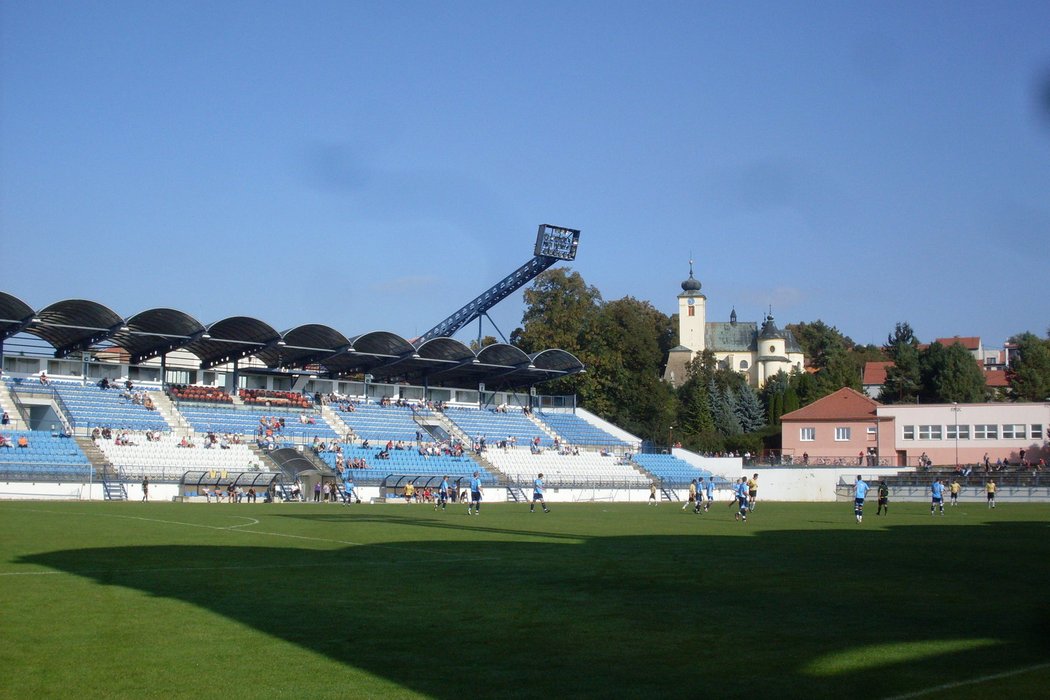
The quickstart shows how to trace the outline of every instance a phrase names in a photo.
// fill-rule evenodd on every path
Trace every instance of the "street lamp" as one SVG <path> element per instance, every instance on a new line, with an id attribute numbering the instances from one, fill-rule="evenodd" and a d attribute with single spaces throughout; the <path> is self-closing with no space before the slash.
<path id="1" fill-rule="evenodd" d="M 953 402 L 952 411 L 954 414 L 954 427 L 955 449 L 955 465 L 957 469 L 959 465 L 959 413 L 961 410 L 957 402 Z"/>

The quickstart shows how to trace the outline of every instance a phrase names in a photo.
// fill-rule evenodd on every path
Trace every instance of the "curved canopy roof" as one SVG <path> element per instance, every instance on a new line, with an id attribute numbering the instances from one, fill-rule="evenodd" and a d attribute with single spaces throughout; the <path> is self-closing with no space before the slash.
<path id="1" fill-rule="evenodd" d="M 415 343 L 390 331 L 374 331 L 350 337 L 324 324 L 305 324 L 280 333 L 264 321 L 246 316 L 234 316 L 206 325 L 182 311 L 166 308 L 148 309 L 126 319 L 101 304 L 86 300 L 59 301 L 37 312 L 17 297 L 0 291 L 0 342 L 22 332 L 33 335 L 54 346 L 56 358 L 90 348 L 117 346 L 127 351 L 133 365 L 181 348 L 198 357 L 203 370 L 256 356 L 268 369 L 283 372 L 307 372 L 334 377 L 361 374 L 374 381 L 420 383 L 445 386 L 468 386 L 484 383 L 489 390 L 528 386 L 585 370 L 582 362 L 563 350 L 548 350 L 529 356 L 519 348 L 503 343 L 489 345 L 476 352 L 460 341 L 445 336 Z"/>

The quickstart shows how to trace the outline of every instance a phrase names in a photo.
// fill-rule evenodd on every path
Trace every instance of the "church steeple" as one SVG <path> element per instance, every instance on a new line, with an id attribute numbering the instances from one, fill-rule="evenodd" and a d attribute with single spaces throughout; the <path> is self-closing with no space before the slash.
<path id="1" fill-rule="evenodd" d="M 693 260 L 689 259 L 689 275 L 688 279 L 682 282 L 681 285 L 683 292 L 699 292 L 702 286 L 699 280 L 694 277 L 693 268 Z"/>

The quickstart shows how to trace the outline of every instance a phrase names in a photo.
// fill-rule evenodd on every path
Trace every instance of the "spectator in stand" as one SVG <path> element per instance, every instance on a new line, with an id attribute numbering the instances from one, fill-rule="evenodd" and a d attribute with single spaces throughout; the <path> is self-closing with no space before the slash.
<path id="1" fill-rule="evenodd" d="M 0 420 L 0 424 L 5 425 L 9 425 L 11 421 L 10 422 L 10 417 L 8 411 L 4 411 Z"/>
<path id="2" fill-rule="evenodd" d="M 4 435 L 0 434 L 0 447 L 13 448 L 10 442 Z"/>
<path id="3" fill-rule="evenodd" d="M 47 376 L 45 371 L 41 371 L 39 377 L 39 381 L 41 385 L 49 385 L 49 380 Z"/>
<path id="4" fill-rule="evenodd" d="M 29 443 L 27 437 L 24 435 L 20 435 L 17 440 L 17 447 L 22 448 L 29 448 Z"/>

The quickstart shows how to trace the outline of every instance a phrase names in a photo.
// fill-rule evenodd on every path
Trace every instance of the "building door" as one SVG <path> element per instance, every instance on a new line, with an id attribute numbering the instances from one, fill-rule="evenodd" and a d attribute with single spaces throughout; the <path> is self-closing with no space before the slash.
<path id="1" fill-rule="evenodd" d="M 904 450 L 896 450 L 897 458 L 897 467 L 907 467 L 907 452 Z"/>

